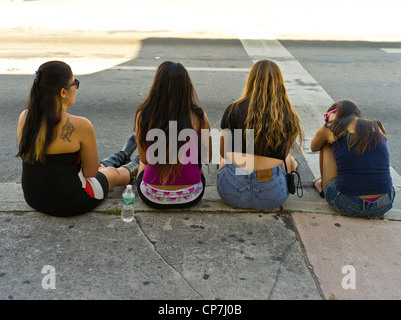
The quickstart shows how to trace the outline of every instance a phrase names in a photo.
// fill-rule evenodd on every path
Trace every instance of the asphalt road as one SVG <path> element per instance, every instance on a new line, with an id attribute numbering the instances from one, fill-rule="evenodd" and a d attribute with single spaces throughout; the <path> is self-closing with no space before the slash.
<path id="1" fill-rule="evenodd" d="M 13 47 L 18 48 L 18 59 L 27 61 L 37 54 L 33 48 L 47 47 L 46 56 L 61 59 L 67 62 L 85 58 L 85 54 L 90 54 L 90 59 L 115 59 L 114 67 L 87 74 L 78 74 L 81 85 L 77 93 L 76 103 L 68 112 L 89 118 L 93 124 L 97 135 L 99 158 L 105 157 L 121 148 L 132 129 L 135 112 L 140 102 L 144 99 L 152 82 L 156 67 L 163 61 L 168 60 L 178 61 L 184 64 L 188 69 L 201 103 L 207 112 L 212 128 L 219 128 L 220 118 L 228 104 L 240 97 L 245 83 L 248 69 L 252 66 L 252 60 L 239 39 L 166 38 L 155 36 L 130 38 L 129 34 L 120 37 L 120 42 L 109 34 L 94 43 L 87 43 L 87 38 L 82 35 L 82 41 L 77 41 L 77 37 L 65 37 L 61 40 L 53 35 L 46 39 L 36 40 L 21 40 L 18 45 L 14 40 Z M 380 119 L 384 124 L 388 134 L 392 166 L 397 172 L 401 173 L 400 145 L 398 130 L 400 119 L 398 103 L 401 99 L 400 84 L 401 79 L 400 70 L 401 53 L 388 53 L 381 48 L 401 48 L 401 43 L 313 41 L 288 41 L 280 40 L 282 44 L 330 96 L 334 100 L 346 98 L 352 99 L 358 103 L 367 117 Z M 18 116 L 24 107 L 32 80 L 32 75 L 23 74 L 19 75 L 3 72 L 0 76 L 0 126 L 1 130 L 0 143 L 0 183 L 11 182 L 20 182 L 21 165 L 20 159 L 13 157 L 17 152 L 16 127 Z M 307 181 L 311 179 L 311 172 L 306 167 Z M 107 45 L 110 39 L 114 39 L 112 44 Z M 32 49 L 23 51 L 23 47 Z M 0 54 L 5 55 L 4 49 Z M 300 156 L 301 164 L 304 159 Z"/>

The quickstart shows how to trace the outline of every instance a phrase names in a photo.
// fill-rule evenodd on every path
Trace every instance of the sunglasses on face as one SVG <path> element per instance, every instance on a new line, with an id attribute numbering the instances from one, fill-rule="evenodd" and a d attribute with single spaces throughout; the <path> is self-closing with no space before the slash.
<path id="1" fill-rule="evenodd" d="M 328 115 L 337 111 L 337 109 L 333 109 L 333 110 L 326 112 L 323 116 L 326 123 L 328 122 Z"/>
<path id="2" fill-rule="evenodd" d="M 74 82 L 73 82 L 65 87 L 65 89 L 68 89 L 73 86 L 76 85 L 76 89 L 79 89 L 79 85 L 80 83 L 78 79 L 75 79 Z"/>

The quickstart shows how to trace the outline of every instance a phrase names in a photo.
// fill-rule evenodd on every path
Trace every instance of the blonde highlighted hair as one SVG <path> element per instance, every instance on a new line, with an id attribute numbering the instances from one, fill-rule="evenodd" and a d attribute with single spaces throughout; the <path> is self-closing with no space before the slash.
<path id="1" fill-rule="evenodd" d="M 243 129 L 254 129 L 254 148 L 255 154 L 262 154 L 267 150 L 273 150 L 276 154 L 287 155 L 290 149 L 300 150 L 300 146 L 304 140 L 304 136 L 300 124 L 299 118 L 292 105 L 288 97 L 282 73 L 278 65 L 270 59 L 262 59 L 254 64 L 249 74 L 242 97 L 233 104 L 238 105 L 246 103 L 248 107 Z M 298 136 L 299 146 L 296 142 Z"/>
<path id="2" fill-rule="evenodd" d="M 35 81 L 32 85 L 26 108 L 27 111 L 20 139 L 17 157 L 21 157 L 25 162 L 32 163 L 38 162 L 45 163 L 45 157 L 49 144 L 55 139 L 56 127 L 61 120 L 62 106 L 60 91 L 68 85 L 73 75 L 70 66 L 63 62 L 59 61 L 50 61 L 41 65 L 36 73 Z"/>

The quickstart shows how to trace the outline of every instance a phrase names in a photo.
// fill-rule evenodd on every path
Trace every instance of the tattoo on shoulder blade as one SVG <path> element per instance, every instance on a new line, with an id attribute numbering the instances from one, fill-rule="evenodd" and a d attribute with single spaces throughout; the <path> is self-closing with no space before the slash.
<path id="1" fill-rule="evenodd" d="M 69 118 L 68 118 L 65 125 L 62 128 L 61 135 L 60 133 L 60 138 L 65 141 L 71 142 L 70 138 L 72 134 L 75 129 L 73 125 L 70 122 Z"/>

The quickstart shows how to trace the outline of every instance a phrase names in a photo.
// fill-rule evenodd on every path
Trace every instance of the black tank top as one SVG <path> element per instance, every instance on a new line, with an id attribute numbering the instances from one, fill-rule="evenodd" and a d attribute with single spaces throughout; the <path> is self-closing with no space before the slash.
<path id="1" fill-rule="evenodd" d="M 82 181 L 79 175 L 81 168 L 79 151 L 74 153 L 47 155 L 45 164 L 39 163 L 30 164 L 23 161 L 22 176 L 22 187 L 25 199 L 30 206 L 38 211 L 51 215 L 58 216 L 71 216 L 87 212 L 99 204 L 101 200 L 93 198 L 86 192 L 82 185 Z M 107 180 L 102 173 L 100 179 L 106 179 L 106 186 L 101 182 L 104 192 L 104 198 L 108 192 Z"/>
<path id="2" fill-rule="evenodd" d="M 245 130 L 240 125 L 239 121 L 245 122 L 245 118 L 241 119 L 236 119 L 236 117 L 232 115 L 232 109 L 235 105 L 231 104 L 226 109 L 222 117 L 221 123 L 220 125 L 221 129 L 228 129 L 231 131 L 232 141 L 232 149 L 229 151 L 234 151 L 238 152 L 240 151 L 235 149 L 234 130 L 239 129 L 241 130 L 242 144 L 242 153 L 246 153 L 246 140 L 243 138 Z M 271 150 L 267 149 L 261 154 L 254 153 L 254 155 L 262 156 L 272 158 L 283 160 L 286 158 L 286 154 L 275 150 Z"/>

